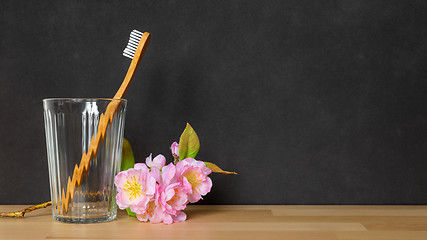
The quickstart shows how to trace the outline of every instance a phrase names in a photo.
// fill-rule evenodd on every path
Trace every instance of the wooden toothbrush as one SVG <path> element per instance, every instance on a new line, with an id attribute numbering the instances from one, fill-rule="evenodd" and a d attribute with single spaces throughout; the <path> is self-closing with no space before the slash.
<path id="1" fill-rule="evenodd" d="M 91 159 L 97 155 L 98 147 L 101 140 L 104 140 L 105 135 L 108 124 L 111 122 L 120 102 L 112 100 L 109 104 L 104 114 L 101 114 L 97 131 L 97 136 L 92 135 L 91 142 L 88 151 L 83 153 L 79 166 L 76 163 L 72 177 L 68 177 L 67 189 L 62 188 L 62 195 L 60 203 L 58 203 L 58 209 L 59 213 L 68 213 L 69 202 L 73 199 L 75 187 L 77 187 L 81 185 L 83 174 L 88 174 Z M 146 32 L 144 33 L 134 30 L 130 33 L 130 38 L 127 46 L 123 52 L 123 55 L 132 59 L 131 63 L 123 82 L 114 97 L 114 99 L 122 99 L 124 96 L 128 88 L 138 66 L 147 48 L 150 38 L 150 33 Z"/>

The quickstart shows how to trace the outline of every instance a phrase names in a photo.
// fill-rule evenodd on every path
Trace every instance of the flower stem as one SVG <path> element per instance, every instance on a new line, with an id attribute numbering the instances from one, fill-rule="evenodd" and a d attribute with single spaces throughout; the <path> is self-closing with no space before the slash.
<path id="1" fill-rule="evenodd" d="M 175 154 L 172 154 L 174 158 L 174 162 L 172 162 L 176 165 L 180 160 L 179 161 L 179 156 Z"/>
<path id="2" fill-rule="evenodd" d="M 38 209 L 45 208 L 51 205 L 52 204 L 50 200 L 49 202 L 44 202 L 46 203 L 39 204 L 23 209 L 19 211 L 13 212 L 0 212 L 0 217 L 19 217 L 23 218 L 25 214 L 25 213 L 33 211 Z"/>

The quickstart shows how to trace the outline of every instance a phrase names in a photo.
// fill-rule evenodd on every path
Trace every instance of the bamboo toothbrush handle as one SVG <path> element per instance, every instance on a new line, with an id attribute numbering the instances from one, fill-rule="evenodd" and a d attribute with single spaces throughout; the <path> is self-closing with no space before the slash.
<path id="1" fill-rule="evenodd" d="M 112 100 L 108 105 L 105 114 L 101 114 L 98 126 L 97 135 L 98 136 L 92 135 L 91 142 L 87 153 L 83 153 L 79 166 L 76 163 L 72 177 L 73 178 L 68 177 L 67 189 L 62 188 L 62 196 L 60 199 L 60 203 L 57 210 L 61 213 L 68 213 L 69 202 L 73 199 L 75 187 L 81 185 L 83 174 L 87 174 L 89 170 L 91 158 L 96 157 L 98 149 L 101 139 L 104 140 L 105 135 L 108 124 L 111 122 L 119 105 L 119 101 Z M 126 92 L 144 53 L 145 53 L 147 47 L 150 39 L 150 33 L 145 32 L 140 40 L 125 78 L 119 89 L 113 99 L 122 99 Z"/>
<path id="2" fill-rule="evenodd" d="M 144 55 L 150 39 L 151 38 L 150 33 L 146 32 L 145 32 L 141 38 L 141 39 L 136 51 L 129 68 L 124 80 L 122 84 L 117 92 L 114 97 L 114 99 L 122 99 L 124 96 L 135 73 L 135 71 L 139 64 L 143 55 Z"/>

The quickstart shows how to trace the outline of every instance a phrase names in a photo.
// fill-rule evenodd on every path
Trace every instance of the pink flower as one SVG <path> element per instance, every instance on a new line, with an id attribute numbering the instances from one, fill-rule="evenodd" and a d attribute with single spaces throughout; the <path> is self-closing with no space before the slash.
<path id="1" fill-rule="evenodd" d="M 161 183 L 158 189 L 158 194 L 156 194 L 156 201 L 157 205 L 161 207 L 164 213 L 174 216 L 178 214 L 180 210 L 184 210 L 188 202 L 187 193 L 191 191 L 191 188 L 187 188 L 180 183 L 182 182 L 177 182 L 178 178 L 175 177 L 176 169 L 174 164 L 170 163 L 170 164 L 162 168 L 162 174 Z M 168 218 L 167 221 L 171 221 L 172 218 Z"/>
<path id="2" fill-rule="evenodd" d="M 154 198 L 156 187 L 156 181 L 154 177 L 150 175 L 148 168 L 143 164 L 135 164 L 134 168 L 129 169 L 125 171 L 120 172 L 115 178 L 115 184 L 117 188 L 118 192 L 116 196 L 117 204 L 120 209 L 125 209 L 129 207 L 133 212 L 138 213 L 144 212 L 148 206 L 148 202 Z"/>
<path id="3" fill-rule="evenodd" d="M 165 167 L 166 160 L 164 156 L 160 154 L 158 155 L 152 160 L 152 154 L 150 154 L 146 159 L 146 164 L 149 168 L 153 168 L 161 169 L 164 165 Z"/>
<path id="4" fill-rule="evenodd" d="M 188 194 L 188 198 L 189 202 L 193 203 L 199 200 L 211 190 L 212 184 L 212 180 L 207 176 L 211 173 L 211 169 L 207 168 L 203 161 L 198 161 L 192 158 L 187 158 L 177 163 L 176 168 L 176 174 L 178 178 L 182 181 L 182 185 L 184 189 L 192 189 Z"/>
<path id="5" fill-rule="evenodd" d="M 156 191 L 156 200 L 153 200 L 148 203 L 148 207 L 145 210 L 141 212 L 136 214 L 137 219 L 140 221 L 145 221 L 143 222 L 149 221 L 152 223 L 158 223 L 163 222 L 166 224 L 170 224 L 174 222 L 186 221 L 186 215 L 185 213 L 180 211 L 176 211 L 173 213 L 164 210 L 162 205 L 160 205 L 158 200 L 160 195 L 158 191 Z M 158 185 L 157 190 L 159 190 L 160 186 L 161 185 Z M 185 204 L 184 207 L 185 209 Z"/>
<path id="6" fill-rule="evenodd" d="M 171 150 L 172 155 L 177 155 L 175 156 L 179 157 L 179 144 L 177 142 L 173 142 L 170 148 Z"/>
<path id="7" fill-rule="evenodd" d="M 149 220 L 153 223 L 158 223 L 162 221 L 162 217 L 158 214 L 162 211 L 157 209 L 160 208 L 156 205 L 154 200 L 153 200 L 148 203 L 148 206 L 145 211 L 136 214 L 136 216 L 139 221 L 143 221 L 146 222 Z"/>
<path id="8" fill-rule="evenodd" d="M 180 161 L 175 165 L 171 163 L 165 166 L 166 160 L 164 156 L 159 154 L 152 160 L 152 154 L 146 158 L 146 163 L 136 163 L 133 168 L 119 173 L 115 178 L 115 184 L 118 190 L 116 198 L 120 209 L 130 208 L 133 213 L 135 211 L 138 221 L 149 221 L 152 223 L 158 223 L 162 222 L 166 224 L 177 222 L 185 221 L 187 217 L 183 211 L 189 202 L 193 203 L 198 201 L 211 190 L 212 182 L 208 175 L 212 172 L 202 161 L 198 161 L 193 158 L 187 158 L 181 161 L 178 160 L 179 150 L 179 145 L 175 141 L 171 146 L 171 151 L 176 161 Z"/>
<path id="9" fill-rule="evenodd" d="M 175 183 L 165 186 L 159 194 L 157 199 L 156 200 L 160 206 L 161 206 L 163 211 L 169 214 L 176 215 L 177 215 L 178 211 L 183 210 L 186 208 L 186 204 L 188 203 L 187 192 L 184 187 L 182 187 L 180 183 Z"/>

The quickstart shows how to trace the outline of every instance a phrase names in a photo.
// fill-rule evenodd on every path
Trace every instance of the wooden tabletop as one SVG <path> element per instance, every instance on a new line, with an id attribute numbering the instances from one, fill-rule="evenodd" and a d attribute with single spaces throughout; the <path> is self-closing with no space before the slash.
<path id="1" fill-rule="evenodd" d="M 50 207 L 26 214 L 24 218 L 0 218 L 0 239 L 34 238 L 39 239 L 221 239 L 279 239 L 344 240 L 366 239 L 379 240 L 391 239 L 402 240 L 427 240 L 427 206 L 306 206 L 250 205 L 246 206 L 240 205 L 189 205 L 185 211 L 188 217 L 187 221 L 170 225 L 144 223 L 127 216 L 125 212 L 119 211 L 117 220 L 108 223 L 86 224 L 70 224 L 57 222 L 52 219 Z M 0 211 L 16 211 L 27 206 L 17 206 L 4 205 L 0 207 Z"/>

